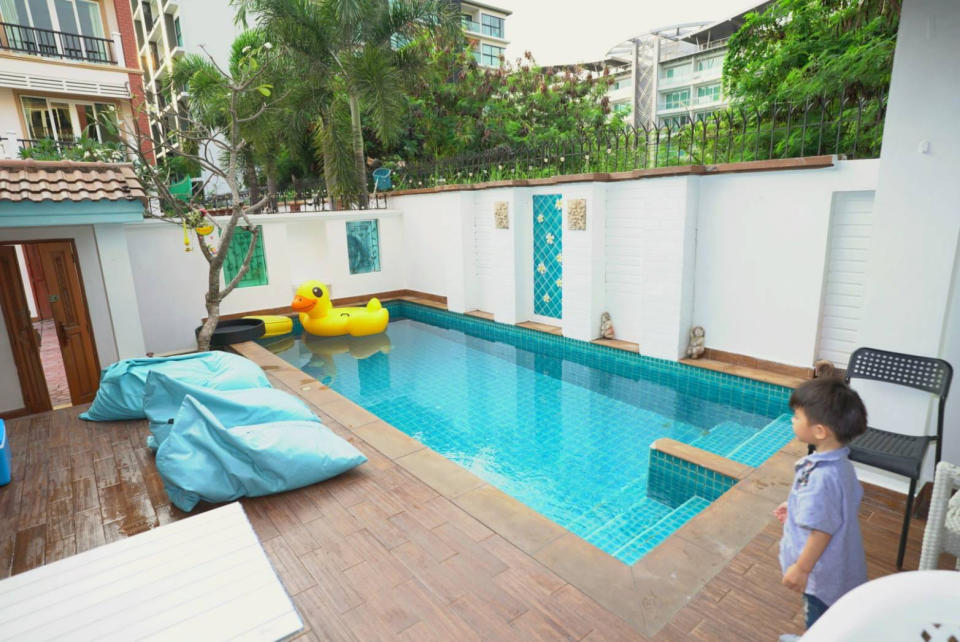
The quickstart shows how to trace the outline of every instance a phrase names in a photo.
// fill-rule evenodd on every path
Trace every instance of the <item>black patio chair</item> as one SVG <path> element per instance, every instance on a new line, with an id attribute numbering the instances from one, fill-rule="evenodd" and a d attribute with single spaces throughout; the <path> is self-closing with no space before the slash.
<path id="1" fill-rule="evenodd" d="M 939 399 L 937 430 L 936 435 L 911 436 L 868 427 L 866 432 L 850 443 L 850 459 L 865 464 L 910 478 L 910 484 L 897 558 L 897 568 L 902 570 L 902 566 L 916 487 L 926 453 L 931 442 L 935 442 L 935 466 L 941 458 L 945 404 L 953 373 L 952 366 L 945 360 L 899 353 L 864 347 L 860 347 L 851 355 L 845 376 L 847 382 L 854 378 L 875 380 L 922 390 L 937 395 Z"/>

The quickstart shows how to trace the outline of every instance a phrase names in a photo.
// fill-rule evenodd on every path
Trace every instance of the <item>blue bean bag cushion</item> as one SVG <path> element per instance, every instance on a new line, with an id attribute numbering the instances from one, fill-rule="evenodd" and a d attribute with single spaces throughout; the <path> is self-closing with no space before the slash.
<path id="1" fill-rule="evenodd" d="M 114 421 L 144 418 L 143 398 L 147 375 L 155 370 L 186 383 L 221 390 L 229 390 L 270 387 L 267 377 L 257 364 L 239 355 L 216 351 L 157 358 L 141 358 L 122 360 L 111 365 L 103 372 L 95 400 L 89 409 L 80 415 L 81 419 L 96 421 Z"/>
<path id="2" fill-rule="evenodd" d="M 232 501 L 243 496 L 260 496 L 298 488 L 333 477 L 365 462 L 367 458 L 348 442 L 333 433 L 318 421 L 285 421 L 225 428 L 215 414 L 192 396 L 186 395 L 172 429 L 157 451 L 156 464 L 172 503 L 181 510 L 190 511 L 201 501 L 215 503 Z"/>
<path id="3" fill-rule="evenodd" d="M 220 390 L 189 384 L 158 371 L 149 372 L 144 390 L 144 410 L 148 420 L 151 434 L 147 439 L 147 444 L 154 452 L 166 438 L 185 397 L 189 394 L 213 413 L 224 427 L 228 428 L 240 425 L 248 425 L 293 420 L 316 421 L 316 416 L 301 399 L 286 392 L 271 388 L 259 388 L 239 390 Z"/>

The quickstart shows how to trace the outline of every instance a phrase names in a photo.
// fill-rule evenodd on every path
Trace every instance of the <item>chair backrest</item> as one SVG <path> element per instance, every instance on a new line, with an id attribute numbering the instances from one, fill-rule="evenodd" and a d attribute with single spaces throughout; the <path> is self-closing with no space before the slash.
<path id="1" fill-rule="evenodd" d="M 876 380 L 909 387 L 936 394 L 942 400 L 946 398 L 952 379 L 952 367 L 947 361 L 940 359 L 893 352 L 866 347 L 860 347 L 850 357 L 846 373 L 847 381 L 854 378 Z"/>

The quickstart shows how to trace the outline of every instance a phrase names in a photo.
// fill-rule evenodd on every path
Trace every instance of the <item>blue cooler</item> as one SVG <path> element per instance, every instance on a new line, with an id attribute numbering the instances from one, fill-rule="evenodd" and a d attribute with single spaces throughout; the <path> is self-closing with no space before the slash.
<path id="1" fill-rule="evenodd" d="M 0 486 L 8 484 L 11 480 L 11 463 L 7 440 L 5 425 L 2 419 L 0 419 Z"/>

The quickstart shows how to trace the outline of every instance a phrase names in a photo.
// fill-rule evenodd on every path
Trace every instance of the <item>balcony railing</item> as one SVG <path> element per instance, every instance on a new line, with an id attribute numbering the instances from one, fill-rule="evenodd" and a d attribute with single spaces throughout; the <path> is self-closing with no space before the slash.
<path id="1" fill-rule="evenodd" d="M 49 57 L 99 63 L 118 64 L 113 52 L 113 40 L 103 38 L 36 28 L 23 25 L 0 22 L 0 49 Z"/>

